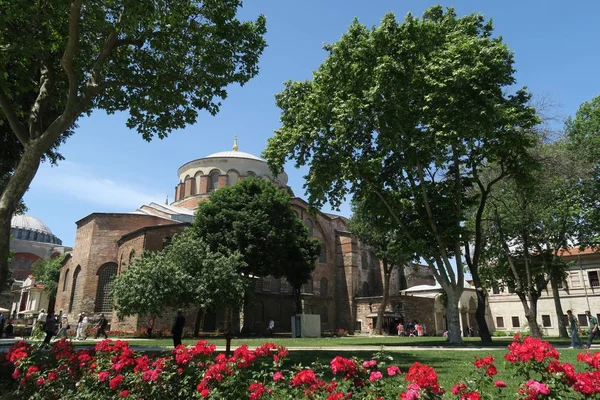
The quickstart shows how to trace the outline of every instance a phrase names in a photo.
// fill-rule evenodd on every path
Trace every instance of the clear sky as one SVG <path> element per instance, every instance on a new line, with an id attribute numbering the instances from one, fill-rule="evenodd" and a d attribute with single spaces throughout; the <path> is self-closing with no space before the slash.
<path id="1" fill-rule="evenodd" d="M 274 95 L 282 89 L 284 81 L 309 79 L 313 70 L 322 63 L 326 55 L 321 45 L 337 41 L 355 17 L 368 26 L 377 25 L 385 13 L 393 11 L 400 20 L 409 12 L 420 16 L 424 10 L 437 2 L 410 0 L 400 1 L 366 0 L 246 0 L 240 19 L 253 19 L 262 12 L 267 18 L 267 48 L 260 60 L 260 74 L 242 88 L 236 86 L 229 88 L 229 96 L 216 118 L 204 113 L 195 125 L 173 133 L 169 138 L 148 143 L 125 126 L 126 114 L 108 116 L 98 112 L 80 121 L 78 130 L 60 150 L 67 159 L 57 167 L 42 165 L 25 198 L 30 214 L 42 219 L 66 245 L 73 245 L 76 231 L 75 222 L 93 212 L 129 212 L 150 201 L 164 203 L 167 196 L 172 201 L 177 178 L 176 171 L 183 163 L 219 151 L 230 150 L 235 134 L 239 139 L 240 150 L 259 155 L 279 124 L 279 111 L 274 104 Z M 515 53 L 518 85 L 527 87 L 536 95 L 549 97 L 560 106 L 556 111 L 561 117 L 573 115 L 580 104 L 600 94 L 600 0 L 561 1 L 555 0 L 502 1 L 480 0 L 458 0 L 442 4 L 454 7 L 459 15 L 478 12 L 493 20 L 496 31 Z M 289 183 L 296 195 L 304 195 L 303 171 L 294 170 L 290 163 L 286 170 L 290 178 Z M 349 215 L 347 204 L 340 210 L 342 214 Z"/>

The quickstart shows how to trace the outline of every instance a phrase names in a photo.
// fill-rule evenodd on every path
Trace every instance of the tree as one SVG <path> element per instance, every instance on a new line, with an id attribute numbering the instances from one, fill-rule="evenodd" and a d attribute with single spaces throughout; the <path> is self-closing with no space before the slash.
<path id="1" fill-rule="evenodd" d="M 489 208 L 486 217 L 489 221 L 487 228 L 490 247 L 487 257 L 495 271 L 494 278 L 507 282 L 515 291 L 522 303 L 533 336 L 541 337 L 541 330 L 537 321 L 537 303 L 543 291 L 551 284 L 557 316 L 563 315 L 558 286 L 565 278 L 567 264 L 560 255 L 562 251 L 569 249 L 578 239 L 586 236 L 584 221 L 586 217 L 588 206 L 584 196 L 583 173 L 576 156 L 569 151 L 563 140 L 552 143 L 541 144 L 532 151 L 537 161 L 538 167 L 530 172 L 531 175 L 503 181 L 491 195 Z M 566 338 L 567 332 L 563 321 L 559 317 L 559 333 Z"/>
<path id="2" fill-rule="evenodd" d="M 391 273 L 397 268 L 400 278 L 400 291 L 407 288 L 406 278 L 404 268 L 414 258 L 414 254 L 408 246 L 405 236 L 402 232 L 396 229 L 394 222 L 385 210 L 376 210 L 370 207 L 371 203 L 364 200 L 358 202 L 355 197 L 353 204 L 353 213 L 349 227 L 351 232 L 360 238 L 362 242 L 370 246 L 377 257 L 382 262 L 384 281 L 383 296 L 377 313 L 376 334 L 382 335 L 384 312 L 389 302 Z"/>
<path id="3" fill-rule="evenodd" d="M 49 302 L 48 311 L 52 311 L 54 307 L 60 274 L 60 270 L 62 266 L 63 261 L 67 254 L 63 254 L 53 259 L 41 259 L 33 263 L 32 267 L 33 271 L 33 275 L 37 283 L 42 283 L 44 286 L 44 291 L 48 294 Z"/>
<path id="4" fill-rule="evenodd" d="M 120 111 L 129 111 L 127 127 L 136 129 L 146 141 L 155 137 L 164 138 L 173 130 L 195 122 L 199 111 L 206 110 L 214 115 L 227 95 L 226 86 L 232 83 L 243 84 L 258 73 L 258 59 L 264 48 L 265 19 L 261 15 L 256 21 L 240 22 L 235 15 L 242 1 L 210 0 L 199 1 L 161 0 L 136 2 L 117 0 L 109 2 L 73 0 L 69 2 L 35 2 L 16 0 L 0 4 L 0 126 L 7 124 L 24 149 L 0 196 L 0 288 L 6 280 L 11 217 L 35 175 L 42 159 L 74 125 L 79 117 L 100 109 L 110 114 Z"/>
<path id="5" fill-rule="evenodd" d="M 147 252 L 133 262 L 131 266 L 114 279 L 112 285 L 112 293 L 119 318 L 134 314 L 147 315 L 162 315 L 166 307 L 179 308 L 194 306 L 204 311 L 224 310 L 227 316 L 226 323 L 230 339 L 232 328 L 231 310 L 237 309 L 241 304 L 247 281 L 239 272 L 245 267 L 241 256 L 237 251 L 226 255 L 210 251 L 208 245 L 195 235 L 194 231 L 188 228 L 182 233 L 174 236 L 171 245 L 160 252 Z M 228 351 L 230 344 L 228 340 Z"/>
<path id="6" fill-rule="evenodd" d="M 308 237 L 306 228 L 291 207 L 289 193 L 269 182 L 254 178 L 247 178 L 240 181 L 235 185 L 222 188 L 212 193 L 208 201 L 200 203 L 196 213 L 193 228 L 197 236 L 207 243 L 211 251 L 226 254 L 238 252 L 242 255 L 245 265 L 241 272 L 248 280 L 245 305 L 245 316 L 251 315 L 248 308 L 253 287 L 251 278 L 270 276 L 287 279 L 292 287 L 296 299 L 297 311 L 301 313 L 300 296 L 300 288 L 310 279 L 320 248 L 319 241 Z"/>
<path id="7" fill-rule="evenodd" d="M 464 287 L 463 246 L 471 242 L 471 233 L 465 229 L 466 213 L 479 200 L 485 205 L 486 197 L 476 199 L 472 190 L 483 167 L 490 163 L 502 166 L 504 176 L 518 170 L 530 142 L 528 130 L 538 122 L 535 110 L 527 105 L 530 96 L 522 89 L 507 95 L 507 89 L 515 83 L 512 53 L 500 38 L 494 38 L 492 24 L 476 13 L 458 19 L 452 8 L 445 11 L 439 6 L 426 10 L 422 20 L 408 14 L 404 23 L 397 23 L 393 14 L 387 14 L 379 27 L 369 30 L 355 21 L 337 43 L 324 47 L 330 55 L 313 75 L 313 81 L 287 82 L 283 91 L 275 97 L 282 112 L 282 126 L 270 140 L 264 155 L 276 172 L 288 158 L 294 158 L 297 166 L 308 165 L 307 186 L 310 204 L 316 207 L 328 202 L 337 207 L 348 194 L 359 196 L 369 190 L 387 210 L 398 228 L 407 233 L 418 256 L 425 260 L 448 297 L 447 317 L 450 343 L 461 343 L 458 303 Z"/>

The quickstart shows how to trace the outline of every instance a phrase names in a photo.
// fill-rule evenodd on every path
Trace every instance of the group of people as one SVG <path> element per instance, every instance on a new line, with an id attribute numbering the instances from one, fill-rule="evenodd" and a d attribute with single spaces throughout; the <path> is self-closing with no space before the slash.
<path id="1" fill-rule="evenodd" d="M 596 336 L 600 336 L 600 329 L 597 318 L 591 314 L 589 310 L 585 311 L 585 315 L 586 315 L 589 321 L 589 331 L 587 343 L 586 345 L 582 345 L 582 342 L 579 336 L 582 332 L 579 320 L 573 313 L 571 309 L 567 311 L 567 316 L 571 332 L 571 344 L 570 348 L 585 348 L 589 349 L 595 337 Z"/>
<path id="2" fill-rule="evenodd" d="M 398 323 L 396 327 L 397 333 L 399 337 L 410 336 L 408 337 L 426 336 L 426 324 L 420 324 L 415 319 L 413 322 L 409 322 L 405 328 L 402 322 Z"/>
<path id="3" fill-rule="evenodd" d="M 63 338 L 68 339 L 68 333 L 71 328 L 69 323 L 67 314 L 63 314 L 62 310 L 56 314 L 52 312 L 47 313 L 42 309 L 36 320 L 36 324 L 42 332 L 46 334 L 44 341 L 44 345 L 49 345 L 53 336 L 57 339 Z M 88 335 L 87 332 L 89 324 L 89 319 L 85 313 L 80 313 L 78 319 L 75 340 L 86 340 Z M 97 339 L 101 336 L 108 338 L 106 331 L 108 322 L 103 313 L 95 325 L 96 331 L 95 339 Z M 34 330 L 37 328 L 34 325 Z"/>

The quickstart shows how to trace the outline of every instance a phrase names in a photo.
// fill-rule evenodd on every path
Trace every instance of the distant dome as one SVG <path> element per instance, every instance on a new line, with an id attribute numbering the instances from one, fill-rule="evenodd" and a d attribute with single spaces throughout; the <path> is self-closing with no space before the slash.
<path id="1" fill-rule="evenodd" d="M 62 244 L 62 241 L 54 235 L 44 222 L 37 218 L 26 214 L 19 214 L 13 216 L 11 220 L 11 235 L 16 239 L 26 240 L 38 242 L 58 244 Z"/>
<path id="2" fill-rule="evenodd" d="M 203 158 L 242 158 L 255 160 L 264 162 L 265 160 L 262 159 L 252 154 L 246 152 L 236 151 L 222 151 L 224 152 L 219 152 L 211 154 Z"/>

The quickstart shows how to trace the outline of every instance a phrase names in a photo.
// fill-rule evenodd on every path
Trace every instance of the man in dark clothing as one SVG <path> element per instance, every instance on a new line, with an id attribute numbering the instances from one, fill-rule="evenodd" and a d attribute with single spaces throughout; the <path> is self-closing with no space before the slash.
<path id="1" fill-rule="evenodd" d="M 178 310 L 171 332 L 173 334 L 173 338 L 174 348 L 182 344 L 182 338 L 183 330 L 185 323 L 185 318 L 183 314 L 182 310 Z"/>
<path id="2" fill-rule="evenodd" d="M 97 328 L 97 332 L 95 338 L 98 339 L 100 335 L 104 336 L 105 339 L 109 339 L 105 331 L 107 324 L 107 320 L 104 315 L 105 314 L 101 314 L 98 322 L 96 326 Z"/>
<path id="3" fill-rule="evenodd" d="M 52 313 L 48 313 L 44 327 L 43 326 L 45 333 L 46 331 L 46 336 L 43 343 L 45 345 L 50 345 L 50 341 L 53 335 L 55 334 L 56 330 L 56 321 Z"/>

